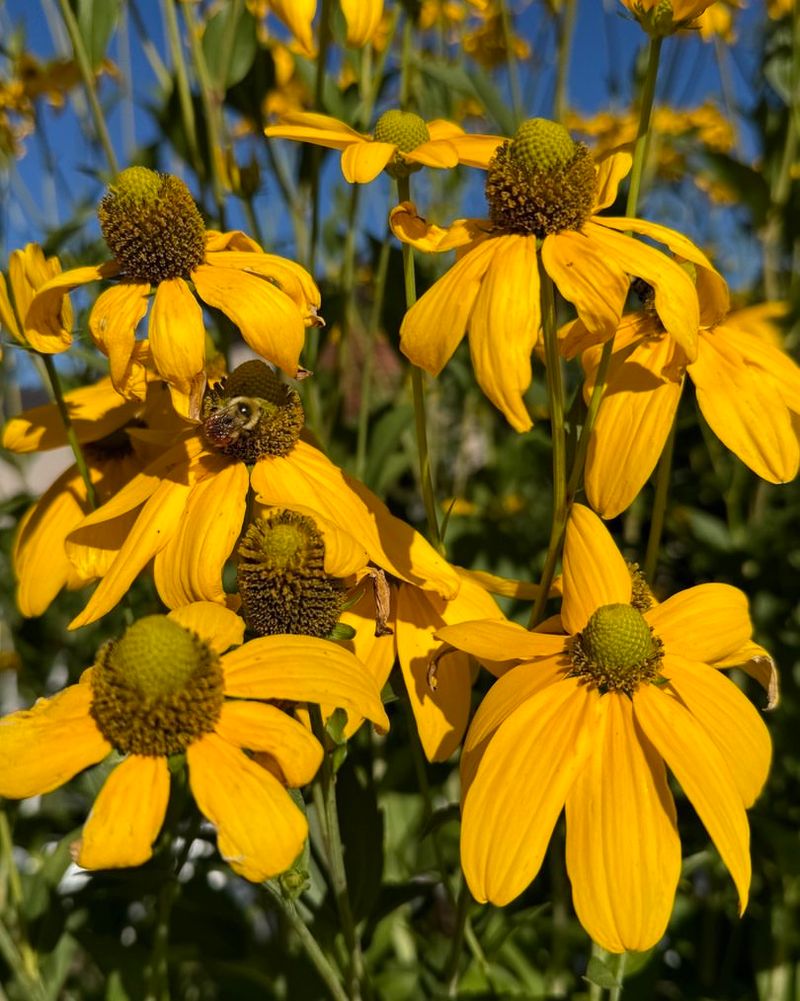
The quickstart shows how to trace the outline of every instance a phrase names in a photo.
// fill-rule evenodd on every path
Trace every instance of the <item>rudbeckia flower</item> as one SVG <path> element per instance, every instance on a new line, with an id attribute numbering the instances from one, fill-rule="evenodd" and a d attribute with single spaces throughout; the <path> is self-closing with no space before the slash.
<path id="1" fill-rule="evenodd" d="M 196 407 L 203 388 L 206 338 L 200 301 L 223 312 L 240 330 L 248 346 L 292 376 L 296 375 L 307 326 L 321 323 L 315 312 L 320 303 L 319 291 L 308 273 L 292 261 L 262 252 L 258 245 L 243 234 L 207 231 L 187 186 L 178 178 L 137 166 L 123 170 L 100 203 L 98 214 L 102 231 L 114 259 L 97 266 L 80 267 L 57 275 L 40 288 L 30 304 L 26 320 L 29 341 L 42 351 L 56 352 L 68 348 L 73 337 L 59 315 L 66 292 L 94 281 L 116 279 L 113 284 L 99 295 L 90 312 L 89 327 L 96 345 L 107 355 L 112 383 L 123 396 L 137 394 L 130 381 L 136 329 L 146 313 L 151 295 L 153 299 L 149 322 L 149 343 L 155 370 L 172 388 L 175 408 L 184 415 L 196 416 Z"/>
<path id="2" fill-rule="evenodd" d="M 303 424 L 303 411 L 297 393 L 282 383 L 264 362 L 252 361 L 237 367 L 221 388 L 208 391 L 203 403 L 203 421 L 176 436 L 177 440 L 108 502 L 87 517 L 67 538 L 67 551 L 79 573 L 114 554 L 108 569 L 86 607 L 70 625 L 74 628 L 94 621 L 115 605 L 151 558 L 156 586 L 165 604 L 174 609 L 195 600 L 227 601 L 221 571 L 242 529 L 250 487 L 260 504 L 291 509 L 309 509 L 356 538 L 371 560 L 394 576 L 453 597 L 460 584 L 453 570 L 418 533 L 392 515 L 370 491 L 347 476 L 316 448 L 299 439 Z M 336 577 L 353 567 L 353 553 L 331 545 L 325 569 Z M 134 526 L 128 530 L 120 526 L 135 511 Z"/>
<path id="3" fill-rule="evenodd" d="M 472 364 L 481 389 L 518 432 L 533 426 L 522 398 L 531 381 L 531 354 L 540 331 L 540 265 L 598 341 L 608 340 L 617 328 L 628 292 L 630 274 L 641 277 L 655 289 L 655 308 L 664 326 L 692 359 L 696 358 L 699 311 L 696 287 L 685 270 L 667 255 L 628 235 L 628 231 L 654 239 L 709 273 L 708 283 L 721 295 L 725 285 L 703 253 L 679 233 L 650 221 L 596 214 L 615 201 L 619 183 L 631 168 L 631 155 L 621 151 L 594 164 L 585 146 L 575 143 L 562 126 L 539 118 L 524 122 L 511 142 L 506 141 L 490 160 L 486 184 L 490 219 L 460 219 L 446 229 L 425 223 L 411 203 L 403 203 L 391 212 L 392 231 L 403 241 L 425 251 L 459 250 L 459 260 L 407 311 L 401 327 L 401 349 L 412 362 L 435 376 L 442 370 L 468 329 Z"/>
<path id="4" fill-rule="evenodd" d="M 470 725 L 462 757 L 462 866 L 475 899 L 504 905 L 520 894 L 537 875 L 558 815 L 566 807 L 566 858 L 576 914 L 591 937 L 608 951 L 647 950 L 663 935 L 670 915 L 681 868 L 681 849 L 667 769 L 671 771 L 711 836 L 737 887 L 741 912 L 747 904 L 751 872 L 747 809 L 756 800 L 767 777 L 771 755 L 770 737 L 758 712 L 738 688 L 717 669 L 746 647 L 752 630 L 745 595 L 731 586 L 710 583 L 690 588 L 650 607 L 639 588 L 635 605 L 631 572 L 600 519 L 586 507 L 575 505 L 568 524 L 564 552 L 561 634 L 527 631 L 508 622 L 475 622 L 440 629 L 439 638 L 478 657 L 496 657 L 498 650 L 522 660 L 493 684 Z"/>
<path id="5" fill-rule="evenodd" d="M 69 343 L 53 346 L 49 341 L 41 339 L 35 329 L 27 329 L 26 318 L 30 304 L 36 292 L 61 272 L 61 266 L 57 257 L 46 258 L 39 244 L 28 243 L 23 250 L 14 250 L 9 257 L 9 280 L 11 296 L 4 274 L 0 273 L 0 329 L 5 329 L 17 343 L 43 353 L 53 353 L 67 349 Z M 61 306 L 59 321 L 66 329 L 72 326 L 72 313 L 69 301 L 65 300 Z"/>
<path id="6" fill-rule="evenodd" d="M 308 830 L 305 817 L 285 789 L 310 783 L 323 757 L 322 747 L 301 723 L 265 700 L 316 703 L 324 699 L 387 728 L 388 722 L 372 679 L 356 658 L 333 643 L 312 638 L 285 636 L 265 637 L 241 645 L 244 624 L 234 613 L 217 605 L 198 602 L 164 616 L 149 616 L 132 624 L 119 641 L 107 643 L 78 683 L 0 720 L 0 796 L 24 799 L 56 789 L 84 769 L 103 761 L 114 750 L 121 756 L 100 791 L 74 851 L 77 863 L 87 869 L 137 866 L 148 860 L 164 819 L 170 788 L 169 757 L 185 753 L 191 791 L 200 811 L 216 827 L 219 851 L 237 873 L 257 883 L 286 871 L 301 852 Z M 243 750 L 259 753 L 259 765 Z"/>
<path id="7" fill-rule="evenodd" d="M 696 358 L 690 361 L 682 347 L 666 335 L 657 317 L 648 310 L 624 317 L 619 326 L 606 378 L 606 387 L 589 442 L 584 486 L 591 505 L 605 518 L 614 517 L 631 504 L 655 467 L 673 423 L 681 395 L 685 373 L 694 382 L 699 409 L 717 437 L 762 479 L 772 483 L 790 482 L 797 474 L 800 461 L 800 368 L 775 342 L 776 331 L 772 321 L 786 311 L 782 305 L 774 303 L 735 311 L 727 315 L 701 317 Z M 562 330 L 564 351 L 570 356 L 585 348 L 586 332 L 579 320 Z M 600 359 L 600 348 L 590 347 L 580 356 L 586 375 L 584 394 L 589 399 Z"/>
<path id="8" fill-rule="evenodd" d="M 622 4 L 635 18 L 643 29 L 653 37 L 661 37 L 671 35 L 680 30 L 693 27 L 696 18 L 714 4 L 717 0 L 665 0 L 621 0 Z"/>
<path id="9" fill-rule="evenodd" d="M 497 146 L 504 141 L 501 137 L 486 135 L 468 135 L 456 124 L 443 120 L 435 120 L 427 123 L 416 114 L 391 109 L 379 117 L 372 135 L 362 134 L 335 118 L 321 114 L 300 112 L 284 115 L 278 125 L 266 127 L 265 134 L 271 138 L 284 138 L 313 144 L 342 151 L 341 166 L 344 177 L 349 183 L 370 183 L 385 169 L 393 176 L 405 176 L 422 167 L 451 168 L 459 164 L 483 166 Z"/>
<path id="10" fill-rule="evenodd" d="M 372 40 L 380 25 L 383 15 L 383 0 L 340 0 L 340 6 L 346 22 L 346 44 L 352 47 L 362 47 Z M 304 55 L 313 58 L 316 54 L 313 38 L 312 25 L 317 9 L 317 0 L 267 0 L 267 5 L 280 20 L 286 25 L 300 45 Z"/>

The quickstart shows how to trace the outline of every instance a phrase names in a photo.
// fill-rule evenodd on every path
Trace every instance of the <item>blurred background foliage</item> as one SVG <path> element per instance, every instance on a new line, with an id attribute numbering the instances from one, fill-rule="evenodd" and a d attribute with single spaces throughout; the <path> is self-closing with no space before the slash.
<path id="1" fill-rule="evenodd" d="M 106 256 L 93 211 L 114 166 L 138 163 L 177 173 L 189 183 L 210 226 L 245 229 L 268 249 L 308 264 L 322 287 L 325 330 L 310 330 L 304 362 L 315 375 L 300 385 L 311 426 L 334 460 L 363 478 L 399 515 L 422 527 L 407 366 L 396 345 L 404 307 L 400 248 L 388 238 L 384 219 L 393 199 L 385 176 L 368 187 L 345 185 L 335 153 L 263 138 L 262 128 L 274 114 L 313 107 L 368 132 L 380 111 L 401 105 L 427 118 L 448 117 L 470 130 L 511 134 L 521 116 L 559 117 L 597 149 L 634 139 L 645 38 L 613 0 L 407 0 L 387 3 L 381 28 L 366 48 L 347 50 L 339 4 L 326 2 L 325 68 L 300 50 L 264 0 L 213 2 L 106 0 L 0 2 L 0 264 L 28 240 L 38 240 L 68 268 Z M 744 587 L 751 601 L 757 639 L 772 651 L 782 675 L 782 702 L 767 718 L 775 746 L 773 776 L 751 814 L 754 873 L 750 907 L 740 921 L 732 884 L 685 798 L 678 801 L 686 864 L 669 932 L 654 950 L 627 960 L 626 998 L 790 1001 L 800 996 L 800 613 L 800 489 L 761 483 L 704 426 L 688 383 L 680 410 L 667 521 L 655 590 L 660 596 L 711 579 Z M 237 880 L 220 860 L 188 797 L 173 803 L 175 839 L 142 868 L 88 875 L 71 865 L 68 848 L 104 775 L 102 765 L 42 799 L 4 804 L 0 819 L 0 983 L 8 1001 L 56 999 L 314 999 L 328 995 L 268 891 Z M 387 738 L 359 731 L 339 771 L 338 798 L 354 905 L 379 1001 L 425 998 L 578 998 L 596 995 L 610 975 L 573 916 L 558 831 L 541 876 L 505 910 L 471 904 L 462 963 L 453 960 L 458 881 L 457 760 L 429 767 L 398 699 Z M 685 232 L 709 253 L 729 280 L 737 305 L 779 299 L 790 302 L 783 344 L 796 352 L 800 295 L 800 17 L 792 4 L 718 1 L 696 29 L 666 41 L 641 213 Z M 476 388 L 464 346 L 427 395 L 436 486 L 447 521 L 446 550 L 454 564 L 536 581 L 543 560 L 550 520 L 550 452 L 543 373 L 539 363 L 528 403 L 538 423 L 529 435 L 515 435 Z M 64 593 L 42 618 L 23 621 L 15 609 L 10 553 L 15 527 L 28 504 L 68 461 L 58 453 L 45 465 L 4 454 L 0 479 L 0 700 L 5 712 L 76 679 L 101 642 L 158 605 L 150 582 L 138 583 L 127 606 L 75 634 L 65 631 L 83 596 Z M 483 212 L 480 172 L 465 168 L 416 175 L 415 194 L 426 215 L 440 222 Z M 341 945 L 336 914 L 319 858 L 311 804 L 310 886 L 297 905 L 321 947 L 336 957 Z M 2 357 L 2 418 L 45 399 L 34 361 L 7 344 Z M 83 385 L 105 371 L 86 330 L 86 302 L 76 295 L 76 345 L 57 361 L 66 386 Z M 643 559 L 653 497 L 649 484 L 629 511 L 610 525 L 629 559 Z M 72 14 L 108 138 L 103 143 L 66 23 Z M 418 258 L 419 289 L 432 282 L 448 262 Z M 232 350 L 232 332 L 208 325 L 220 350 Z M 578 395 L 578 371 L 568 370 L 570 392 Z M 506 601 L 507 613 L 525 618 L 527 610 Z"/>

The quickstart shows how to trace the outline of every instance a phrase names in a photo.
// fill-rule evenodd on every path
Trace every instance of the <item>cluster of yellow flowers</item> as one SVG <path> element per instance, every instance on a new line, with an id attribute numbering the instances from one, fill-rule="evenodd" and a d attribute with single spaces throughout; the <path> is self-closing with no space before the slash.
<path id="1" fill-rule="evenodd" d="M 150 857 L 165 817 L 172 757 L 184 754 L 194 800 L 217 829 L 219 850 L 237 873 L 257 882 L 285 872 L 301 852 L 308 832 L 304 813 L 286 791 L 311 782 L 325 754 L 302 709 L 317 704 L 324 720 L 344 708 L 348 736 L 367 719 L 381 731 L 389 726 L 380 693 L 397 659 L 427 758 L 444 761 L 462 744 L 462 866 L 475 899 L 505 905 L 535 878 L 562 807 L 567 817 L 567 863 L 577 915 L 593 939 L 611 952 L 648 949 L 662 936 L 672 909 L 682 858 L 668 768 L 691 801 L 734 879 L 743 911 L 750 883 L 748 809 L 766 781 L 772 747 L 761 715 L 721 670 L 739 665 L 774 692 L 769 653 L 754 642 L 745 594 L 725 584 L 703 584 L 658 602 L 638 570 L 625 562 L 603 522 L 629 507 L 659 460 L 688 373 L 709 426 L 758 476 L 775 484 L 793 479 L 800 463 L 800 371 L 775 340 L 780 303 L 730 312 L 727 284 L 706 255 L 682 234 L 652 221 L 607 213 L 632 166 L 624 147 L 596 158 L 560 124 L 531 118 L 511 137 L 466 134 L 457 124 L 390 109 L 368 135 L 326 115 L 290 111 L 266 135 L 339 149 L 345 180 L 365 185 L 384 171 L 402 180 L 423 167 L 449 170 L 463 164 L 486 172 L 487 215 L 437 226 L 402 199 L 390 215 L 397 239 L 426 253 L 456 251 L 457 260 L 404 315 L 400 348 L 411 362 L 436 377 L 467 334 L 475 379 L 517 433 L 532 427 L 525 397 L 553 286 L 577 315 L 557 332 L 561 359 L 581 358 L 587 403 L 600 377 L 606 383 L 586 450 L 585 504 L 572 504 L 566 522 L 559 612 L 528 631 L 505 618 L 490 592 L 504 584 L 456 567 L 363 485 L 330 461 L 306 429 L 300 395 L 277 373 L 299 380 L 306 329 L 322 324 L 320 291 L 304 267 L 265 251 L 244 233 L 208 231 L 187 188 L 178 178 L 131 166 L 113 180 L 97 211 L 109 260 L 64 272 L 34 244 L 15 252 L 0 287 L 0 323 L 19 346 L 48 356 L 69 350 L 73 337 L 69 292 L 101 282 L 87 322 L 93 343 L 108 360 L 109 376 L 64 398 L 87 467 L 67 470 L 24 516 L 13 553 L 21 613 L 40 616 L 61 591 L 98 584 L 70 628 L 92 624 L 116 606 L 141 575 L 150 573 L 166 612 L 141 618 L 103 647 L 78 683 L 0 721 L 0 795 L 21 798 L 48 792 L 115 752 L 121 756 L 95 801 L 74 856 L 86 868 L 139 865 Z M 52 448 L 67 440 L 57 407 L 45 405 L 8 422 L 2 444 L 19 454 Z M 257 357 L 227 372 L 208 348 L 202 305 L 225 313 Z M 655 36 L 687 27 L 710 3 L 624 1 L 631 13 Z M 382 5 L 341 1 L 352 45 L 366 44 L 382 15 Z M 268 4 L 310 54 L 315 2 Z M 497 679 L 469 722 L 474 659 Z M 607 369 L 598 377 L 605 345 L 614 343 Z M 236 587 L 223 583 L 229 566 L 236 567 Z M 136 338 L 148 310 L 147 339 Z M 632 293 L 642 306 L 625 312 Z"/>

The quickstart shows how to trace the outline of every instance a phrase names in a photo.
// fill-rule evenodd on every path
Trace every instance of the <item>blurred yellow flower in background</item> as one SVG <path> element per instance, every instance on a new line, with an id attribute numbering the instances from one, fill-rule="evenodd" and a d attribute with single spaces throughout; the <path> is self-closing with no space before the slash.
<path id="1" fill-rule="evenodd" d="M 299 44 L 303 55 L 313 59 L 316 53 L 313 34 L 313 22 L 317 12 L 317 0 L 248 0 L 248 6 L 255 17 L 263 17 L 266 12 L 271 11 L 285 24 Z M 380 28 L 383 15 L 384 0 L 340 0 L 339 4 L 346 23 L 346 44 L 352 47 L 361 47 L 372 41 Z"/>
<path id="2" fill-rule="evenodd" d="M 741 913 L 747 905 L 750 881 L 749 828 L 745 811 L 758 797 L 770 769 L 771 741 L 760 715 L 735 684 L 723 677 L 717 667 L 748 644 L 752 630 L 745 594 L 725 584 L 702 584 L 645 609 L 634 607 L 631 572 L 602 523 L 587 507 L 573 506 L 564 547 L 562 634 L 531 632 L 507 622 L 473 622 L 440 629 L 439 638 L 480 658 L 497 656 L 497 650 L 521 660 L 494 683 L 472 721 L 462 753 L 462 866 L 474 898 L 503 906 L 520 894 L 537 875 L 558 816 L 566 806 L 566 860 L 577 916 L 593 940 L 610 952 L 645 951 L 661 939 L 670 916 L 682 866 L 675 807 L 665 771 L 668 766 L 708 831 L 737 887 Z"/>
<path id="3" fill-rule="evenodd" d="M 61 266 L 57 257 L 46 258 L 39 244 L 29 243 L 21 250 L 15 250 L 10 254 L 8 268 L 8 284 L 5 277 L 0 271 L 0 330 L 6 330 L 18 344 L 46 353 L 65 350 L 70 346 L 68 340 L 53 346 L 50 340 L 40 338 L 36 330 L 28 327 L 26 321 L 29 308 L 36 293 L 51 280 L 61 274 Z M 64 329 L 71 330 L 73 318 L 70 302 L 65 299 L 60 305 L 58 321 Z"/>
<path id="4" fill-rule="evenodd" d="M 647 33 L 655 37 L 667 36 L 684 29 L 695 27 L 697 17 L 719 0 L 619 0 L 635 18 Z"/>

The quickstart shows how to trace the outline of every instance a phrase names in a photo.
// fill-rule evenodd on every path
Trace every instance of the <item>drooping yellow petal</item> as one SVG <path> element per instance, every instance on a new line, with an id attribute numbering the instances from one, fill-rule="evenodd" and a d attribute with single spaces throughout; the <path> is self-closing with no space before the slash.
<path id="1" fill-rule="evenodd" d="M 169 797 L 170 785 L 169 769 L 165 758 L 140 756 L 128 757 L 116 766 L 105 781 L 84 827 L 77 859 L 78 865 L 88 869 L 102 869 L 142 865 L 151 858 L 153 845 L 162 826 Z"/>
<path id="2" fill-rule="evenodd" d="M 239 328 L 244 339 L 255 352 L 275 364 L 293 379 L 296 375 L 305 335 L 304 317 L 291 298 L 266 279 L 237 269 L 205 265 L 200 265 L 192 274 L 198 294 L 209 305 L 219 309 Z"/>
<path id="3" fill-rule="evenodd" d="M 269 6 L 274 13 L 287 27 L 301 46 L 304 56 L 313 57 L 315 53 L 312 31 L 312 24 L 316 11 L 316 0 L 270 0 Z"/>
<path id="4" fill-rule="evenodd" d="M 579 685 L 575 679 L 566 679 L 530 697 L 501 724 L 489 743 L 463 802 L 461 858 L 466 879 L 475 900 L 503 906 L 519 895 L 538 873 L 552 830 L 577 774 L 592 751 L 599 712 L 603 702 L 594 689 Z"/>
<path id="5" fill-rule="evenodd" d="M 22 333 L 9 296 L 5 276 L 0 272 L 0 327 L 4 327 L 15 340 L 19 342 L 23 340 Z"/>
<path id="6" fill-rule="evenodd" d="M 563 561 L 564 595 L 561 613 L 566 631 L 572 635 L 583 629 L 596 609 L 608 604 L 629 603 L 631 598 L 631 577 L 626 563 L 605 526 L 595 513 L 583 505 L 575 504 L 571 510 L 566 530 Z"/>
<path id="7" fill-rule="evenodd" d="M 651 685 L 643 685 L 636 691 L 633 701 L 635 718 L 670 768 L 694 807 L 716 846 L 736 885 L 742 914 L 747 904 L 751 871 L 749 848 L 749 828 L 741 797 L 728 764 L 705 729 L 685 707 L 667 693 Z"/>
<path id="8" fill-rule="evenodd" d="M 222 582 L 223 567 L 232 550 L 241 530 L 246 508 L 249 479 L 247 468 L 243 462 L 233 462 L 220 455 L 217 468 L 193 486 L 177 529 L 154 559 L 154 578 L 160 597 L 168 607 L 173 608 L 196 601 L 225 602 L 226 597 Z"/>
<path id="9" fill-rule="evenodd" d="M 696 288 L 689 274 L 671 258 L 642 241 L 617 232 L 605 225 L 606 217 L 594 217 L 594 222 L 590 221 L 584 224 L 583 231 L 599 256 L 612 261 L 627 273 L 642 278 L 653 287 L 655 308 L 666 330 L 684 350 L 691 361 L 696 357 L 700 316 Z"/>
<path id="10" fill-rule="evenodd" d="M 109 359 L 109 371 L 113 385 L 119 392 L 126 385 L 130 377 L 131 358 L 134 347 L 136 328 L 147 311 L 150 285 L 124 282 L 112 286 L 101 293 L 93 305 L 89 319 L 89 328 L 94 342 Z"/>
<path id="11" fill-rule="evenodd" d="M 581 923 L 594 941 L 610 952 L 646 951 L 662 937 L 670 917 L 681 868 L 681 852 L 674 805 L 662 759 L 634 722 L 631 701 L 623 694 L 611 693 L 602 700 L 609 703 L 591 754 L 566 798 L 566 859 L 575 909 Z"/>
<path id="12" fill-rule="evenodd" d="M 468 324 L 470 353 L 477 381 L 489 399 L 499 408 L 514 429 L 522 433 L 530 429 L 532 422 L 522 398 L 531 383 L 531 353 L 539 336 L 540 322 L 539 277 L 535 236 L 510 235 L 496 238 L 494 253 L 481 283 Z"/>
<path id="13" fill-rule="evenodd" d="M 348 46 L 362 47 L 372 40 L 381 23 L 384 5 L 383 0 L 341 0 L 341 8 L 345 18 L 347 28 L 346 41 Z"/>
<path id="14" fill-rule="evenodd" d="M 800 446 L 791 414 L 783 400 L 779 388 L 766 373 L 749 368 L 740 354 L 725 343 L 724 328 L 717 328 L 720 332 L 707 332 L 701 337 L 696 361 L 687 369 L 696 387 L 698 404 L 705 418 L 718 438 L 761 478 L 773 483 L 788 482 L 795 477 L 800 466 Z"/>
<path id="15" fill-rule="evenodd" d="M 126 593 L 138 574 L 155 554 L 164 546 L 180 525 L 190 488 L 186 485 L 165 480 L 154 492 L 144 506 L 113 563 L 101 581 L 84 609 L 70 623 L 69 628 L 74 629 L 95 621 L 116 605 Z"/>
<path id="16" fill-rule="evenodd" d="M 252 640 L 236 650 L 224 655 L 222 659 L 226 694 L 237 698 L 278 699 L 332 705 L 368 718 L 388 730 L 388 722 L 375 681 L 361 663 L 347 650 L 333 642 L 300 635 L 275 635 Z"/>
<path id="17" fill-rule="evenodd" d="M 597 162 L 596 189 L 593 212 L 597 212 L 613 204 L 616 199 L 620 182 L 630 171 L 633 159 L 632 154 L 627 150 L 619 150 L 609 154 Z"/>
<path id="18" fill-rule="evenodd" d="M 603 341 L 608 340 L 617 328 L 629 287 L 629 280 L 619 262 L 588 237 L 590 223 L 586 223 L 582 232 L 567 230 L 546 236 L 542 244 L 541 252 L 543 265 L 563 296 L 574 304 L 580 318 L 593 336 Z"/>
<path id="19" fill-rule="evenodd" d="M 244 753 L 212 733 L 191 744 L 187 750 L 190 785 L 199 809 L 217 827 L 219 852 L 236 872 L 255 883 L 275 876 L 289 868 L 300 853 L 307 835 L 307 822 L 284 788 L 270 772 L 249 759 Z"/>
<path id="20" fill-rule="evenodd" d="M 664 643 L 667 652 L 695 661 L 713 662 L 724 658 L 750 639 L 752 632 L 747 598 L 741 590 L 725 584 L 709 583 L 689 588 L 675 594 L 647 611 L 644 618 Z"/>
<path id="21" fill-rule="evenodd" d="M 307 112 L 294 112 L 283 115 L 279 124 L 265 128 L 265 134 L 270 138 L 286 138 L 291 140 L 308 142 L 329 148 L 342 150 L 354 143 L 371 142 L 371 137 L 358 132 L 337 119 L 330 116 Z"/>
<path id="22" fill-rule="evenodd" d="M 458 261 L 405 313 L 400 332 L 400 348 L 412 362 L 435 376 L 439 374 L 464 336 L 472 310 L 486 272 L 490 265 L 498 244 L 497 238 L 480 242 Z"/>
<path id="23" fill-rule="evenodd" d="M 251 483 L 261 503 L 294 510 L 296 505 L 316 510 L 344 531 L 354 535 L 367 551 L 372 561 L 396 576 L 411 583 L 436 590 L 445 597 L 453 597 L 458 590 L 459 582 L 456 572 L 423 538 L 404 522 L 391 515 L 385 505 L 363 485 L 345 474 L 317 449 L 299 440 L 289 456 L 266 459 L 256 463 L 251 474 Z"/>
<path id="24" fill-rule="evenodd" d="M 0 719 L 0 796 L 19 799 L 42 794 L 58 788 L 82 770 L 103 760 L 112 750 L 89 714 L 92 696 L 91 685 L 83 683 L 70 686 L 51 698 L 38 700 L 31 709 L 18 711 Z"/>
<path id="25" fill-rule="evenodd" d="M 662 673 L 725 758 L 746 808 L 752 806 L 761 791 L 768 776 L 771 759 L 771 743 L 769 733 L 759 713 L 734 683 L 713 668 L 695 658 L 690 660 L 669 653 L 664 659 Z"/>
<path id="26" fill-rule="evenodd" d="M 426 142 L 406 153 L 400 153 L 403 159 L 413 163 L 417 163 L 436 168 L 451 168 L 457 166 L 459 162 L 458 152 L 454 144 L 447 139 L 439 139 Z"/>
<path id="27" fill-rule="evenodd" d="M 263 252 L 262 247 L 254 240 L 241 230 L 221 231 L 207 229 L 205 234 L 206 244 L 206 262 L 211 263 L 209 257 L 219 252 L 230 251 L 253 252 L 259 254 Z"/>
<path id="28" fill-rule="evenodd" d="M 767 323 L 767 319 L 751 315 L 758 307 L 754 307 L 732 313 L 725 322 L 718 325 L 714 331 L 714 341 L 723 340 L 728 348 L 737 351 L 748 368 L 768 376 L 777 387 L 786 406 L 794 414 L 800 413 L 800 367 L 780 346 L 769 339 L 770 334 L 777 336 L 777 330 Z M 769 306 L 776 307 L 782 304 L 766 304 L 758 308 L 767 313 Z"/>
<path id="29" fill-rule="evenodd" d="M 747 641 L 743 646 L 718 661 L 714 661 L 710 666 L 718 668 L 738 667 L 761 685 L 767 694 L 767 704 L 764 708 L 768 710 L 774 709 L 780 701 L 780 682 L 777 667 L 773 658 L 765 648 L 751 641 Z"/>
<path id="30" fill-rule="evenodd" d="M 470 246 L 488 238 L 492 229 L 491 223 L 484 219 L 468 218 L 455 220 L 450 226 L 444 228 L 429 222 L 418 214 L 414 203 L 406 201 L 392 209 L 389 216 L 390 226 L 395 236 L 403 242 L 425 252 L 441 252 Z"/>
<path id="31" fill-rule="evenodd" d="M 651 474 L 662 452 L 671 428 L 682 390 L 683 378 L 668 364 L 675 347 L 667 337 L 656 340 L 642 340 L 632 348 L 615 346 L 607 372 L 606 387 L 590 438 L 586 462 L 585 487 L 589 503 L 605 518 L 612 518 L 629 507 Z M 592 376 L 587 379 L 587 388 L 594 383 L 600 352 L 596 350 L 583 355 L 584 367 L 592 365 Z"/>
<path id="32" fill-rule="evenodd" d="M 461 784 L 463 800 L 466 796 L 491 738 L 501 724 L 518 708 L 542 690 L 564 679 L 572 668 L 571 662 L 562 649 L 557 653 L 515 665 L 497 680 L 481 702 L 468 730 L 461 757 Z"/>
<path id="33" fill-rule="evenodd" d="M 563 649 L 565 638 L 531 631 L 515 623 L 505 620 L 479 620 L 462 622 L 441 627 L 437 631 L 438 638 L 454 647 L 470 654 L 480 660 L 494 660 L 500 655 L 508 659 L 526 659 L 539 656 L 549 656 Z"/>
<path id="34" fill-rule="evenodd" d="M 72 341 L 72 333 L 62 324 L 62 306 L 64 295 L 75 287 L 104 278 L 112 277 L 120 270 L 114 261 L 102 265 L 77 268 L 56 275 L 38 290 L 24 319 L 25 336 L 31 346 L 37 351 L 44 353 L 56 353 L 69 347 Z"/>
<path id="35" fill-rule="evenodd" d="M 65 394 L 65 402 L 72 426 L 81 444 L 102 439 L 122 427 L 135 416 L 140 404 L 122 398 L 114 389 L 109 378 L 102 378 L 95 384 L 70 391 Z M 46 404 L 26 411 L 8 421 L 3 430 L 2 446 L 17 453 L 30 453 L 64 446 L 67 442 L 62 420 L 55 404 Z"/>
<path id="36" fill-rule="evenodd" d="M 228 250 L 206 254 L 205 264 L 215 267 L 229 268 L 261 276 L 289 296 L 304 314 L 311 307 L 319 307 L 321 302 L 320 291 L 310 275 L 303 267 L 288 259 L 275 255 L 259 252 Z"/>
<path id="37" fill-rule="evenodd" d="M 506 141 L 504 137 L 493 135 L 479 135 L 461 134 L 463 135 L 447 136 L 456 149 L 460 164 L 487 170 L 490 161 L 497 149 Z M 434 138 L 432 130 L 430 138 Z M 433 123 L 429 123 L 429 130 Z"/>
<path id="38" fill-rule="evenodd" d="M 217 653 L 222 653 L 231 647 L 240 645 L 243 639 L 245 625 L 243 619 L 228 608 L 216 603 L 205 601 L 198 601 L 170 611 L 167 616 L 185 628 L 193 631 Z"/>
<path id="39" fill-rule="evenodd" d="M 298 787 L 312 781 L 323 759 L 323 749 L 314 736 L 295 719 L 274 706 L 248 701 L 237 701 L 224 703 L 215 731 L 224 740 L 236 747 L 270 754 L 278 764 L 287 784 L 292 787 Z"/>
<path id="40" fill-rule="evenodd" d="M 203 371 L 205 360 L 205 332 L 201 308 L 185 281 L 181 277 L 160 282 L 156 290 L 149 326 L 149 339 L 153 361 L 164 380 L 174 385 L 185 393 L 189 391 L 196 376 Z"/>
<path id="41" fill-rule="evenodd" d="M 349 183 L 368 183 L 375 179 L 391 160 L 397 150 L 396 144 L 383 142 L 369 141 L 371 142 L 354 142 L 348 145 L 343 149 L 341 159 L 341 167 L 343 175 Z"/>

